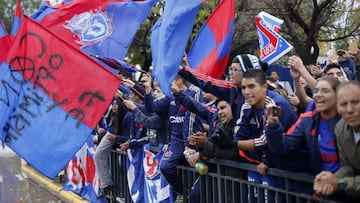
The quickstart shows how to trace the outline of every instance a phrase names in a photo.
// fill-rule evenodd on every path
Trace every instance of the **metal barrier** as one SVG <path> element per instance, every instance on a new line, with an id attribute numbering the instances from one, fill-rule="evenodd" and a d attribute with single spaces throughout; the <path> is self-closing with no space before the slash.
<path id="1" fill-rule="evenodd" d="M 193 184 L 199 180 L 199 192 L 197 193 L 201 203 L 223 203 L 256 202 L 260 203 L 267 202 L 280 202 L 293 203 L 314 202 L 323 203 L 332 201 L 316 198 L 310 195 L 294 191 L 294 188 L 305 185 L 311 186 L 313 182 L 314 177 L 303 173 L 295 173 L 272 168 L 268 168 L 267 175 L 280 178 L 284 184 L 283 189 L 273 187 L 262 184 L 258 184 L 247 181 L 246 176 L 246 171 L 256 171 L 256 165 L 229 160 L 219 159 L 212 159 L 207 162 L 211 170 L 205 175 L 199 176 L 192 167 L 178 166 L 178 172 L 181 176 L 185 191 L 185 198 L 190 194 Z M 129 193 L 126 172 L 126 153 L 122 152 L 112 151 L 110 161 L 111 169 L 114 185 L 113 191 L 109 197 L 110 202 L 120 202 L 131 203 L 132 201 Z M 193 203 L 188 200 L 185 202 Z"/>

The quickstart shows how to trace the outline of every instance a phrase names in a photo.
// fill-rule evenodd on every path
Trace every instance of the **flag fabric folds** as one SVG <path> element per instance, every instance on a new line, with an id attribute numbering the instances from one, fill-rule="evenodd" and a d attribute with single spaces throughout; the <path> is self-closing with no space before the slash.
<path id="1" fill-rule="evenodd" d="M 81 147 L 108 107 L 120 83 L 120 79 L 105 69 L 97 62 L 27 17 L 25 17 L 21 27 L 5 61 L 0 68 L 0 78 L 3 91 L 0 92 L 0 112 L 2 116 L 0 120 L 0 139 L 21 157 L 47 177 L 54 178 L 57 174 L 68 162 Z"/>
<path id="2" fill-rule="evenodd" d="M 95 55 L 90 55 L 92 56 L 104 63 L 112 68 L 116 70 L 124 70 L 131 73 L 135 73 L 137 70 L 137 68 L 133 65 L 128 64 L 125 62 L 124 61 L 113 58 L 111 58 L 103 56 Z"/>
<path id="3" fill-rule="evenodd" d="M 10 49 L 12 45 L 12 43 L 8 33 L 5 27 L 1 22 L 0 25 L 0 64 L 4 61 L 7 55 L 7 54 Z"/>
<path id="4" fill-rule="evenodd" d="M 144 153 L 144 152 L 143 148 L 136 148 L 132 149 L 128 149 L 127 152 L 127 157 L 126 166 L 127 172 L 128 186 L 131 197 L 133 202 L 136 203 L 143 203 L 144 201 L 144 177 L 145 179 L 143 163 Z"/>
<path id="5" fill-rule="evenodd" d="M 279 33 L 281 29 L 282 25 L 284 21 L 283 20 L 271 15 L 266 12 L 262 11 L 257 15 L 262 21 L 266 23 L 271 30 L 273 30 L 277 33 Z"/>
<path id="6" fill-rule="evenodd" d="M 15 13 L 11 30 L 10 35 L 12 40 L 14 39 L 21 25 L 22 20 L 23 18 L 23 14 L 21 6 L 21 4 L 20 0 L 16 0 L 16 6 Z"/>
<path id="7" fill-rule="evenodd" d="M 94 0 L 78 0 L 62 5 L 53 12 L 46 15 L 42 18 L 38 22 L 67 41 L 88 54 L 101 55 L 122 60 L 126 55 L 128 48 L 131 44 L 136 32 L 139 27 L 147 17 L 152 7 L 158 0 L 136 1 L 114 0 L 92 1 Z"/>
<path id="8" fill-rule="evenodd" d="M 50 14 L 56 10 L 60 7 L 73 1 L 74 0 L 60 0 L 54 1 L 44 0 L 40 5 L 39 9 L 34 13 L 31 16 L 31 18 L 37 21 L 41 20 L 41 19 Z"/>
<path id="9" fill-rule="evenodd" d="M 174 201 L 173 199 L 172 190 L 170 186 L 165 179 L 160 173 L 159 163 L 162 156 L 164 152 L 161 150 L 155 156 L 150 150 L 150 144 L 146 144 L 144 147 L 144 156 L 143 165 L 145 173 L 145 202 L 150 203 L 170 203 Z M 163 145 L 160 143 L 159 149 L 162 149 Z"/>
<path id="10" fill-rule="evenodd" d="M 94 159 L 94 147 L 93 138 L 91 134 L 85 143 L 70 162 L 65 166 L 66 172 L 66 182 L 62 190 L 72 191 L 78 194 L 85 199 L 86 199 L 93 203 L 104 203 L 108 202 L 106 198 L 97 199 L 97 195 L 100 189 L 100 182 L 96 170 Z"/>
<path id="11" fill-rule="evenodd" d="M 194 69 L 203 74 L 219 79 L 221 78 L 226 68 L 228 61 L 231 47 L 233 27 L 234 21 L 234 0 L 222 0 L 209 17 L 199 32 L 196 38 L 193 43 L 188 55 L 188 60 L 191 68 Z"/>
<path id="12" fill-rule="evenodd" d="M 169 95 L 171 82 L 176 76 L 190 35 L 193 27 L 194 21 L 198 12 L 199 6 L 202 2 L 202 0 L 166 0 L 163 16 L 159 20 L 153 27 L 151 37 L 151 47 L 153 63 L 153 74 L 159 83 L 161 89 L 165 94 Z"/>
<path id="13" fill-rule="evenodd" d="M 255 18 L 256 25 L 259 38 L 260 52 L 260 59 L 266 63 L 271 64 L 284 55 L 290 51 L 293 47 L 281 36 L 277 33 L 280 29 L 279 24 L 274 21 L 275 17 L 270 20 L 262 15 L 257 15 Z"/>

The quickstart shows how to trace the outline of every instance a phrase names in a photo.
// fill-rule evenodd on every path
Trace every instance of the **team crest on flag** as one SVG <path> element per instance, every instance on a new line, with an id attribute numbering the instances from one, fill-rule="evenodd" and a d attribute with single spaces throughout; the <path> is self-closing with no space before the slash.
<path id="1" fill-rule="evenodd" d="M 104 12 L 98 11 L 94 12 L 90 11 L 91 12 L 84 12 L 78 15 L 74 15 L 65 27 L 66 28 L 71 30 L 75 34 L 79 37 L 79 43 L 84 46 L 93 44 L 102 41 L 106 39 L 111 35 L 113 30 L 112 28 L 111 19 L 107 17 L 107 16 Z"/>
<path id="2" fill-rule="evenodd" d="M 159 161 L 158 159 L 155 159 L 155 155 L 150 151 L 148 150 L 144 150 L 145 154 L 144 165 L 144 169 L 146 177 L 151 179 L 158 175 L 159 173 L 158 167 Z"/>
<path id="3" fill-rule="evenodd" d="M 271 18 L 264 18 L 261 16 L 257 15 L 255 18 L 256 21 L 257 33 L 258 31 L 260 50 L 260 59 L 264 62 L 271 64 L 281 57 L 282 56 L 289 52 L 293 47 L 281 36 L 277 33 L 279 30 L 279 24 L 274 24 L 272 23 L 276 21 L 264 21 Z M 275 17 L 271 19 L 277 19 Z"/>

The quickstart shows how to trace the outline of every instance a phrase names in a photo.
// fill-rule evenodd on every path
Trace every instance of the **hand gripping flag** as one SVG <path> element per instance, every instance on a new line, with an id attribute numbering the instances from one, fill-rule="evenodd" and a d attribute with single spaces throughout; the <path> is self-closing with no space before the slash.
<path id="1" fill-rule="evenodd" d="M 124 58 L 138 28 L 147 17 L 152 7 L 158 0 L 136 1 L 114 0 L 104 0 L 100 1 L 88 0 L 77 0 L 66 4 L 62 5 L 51 13 L 42 18 L 39 23 L 83 51 L 88 54 L 99 55 L 120 59 Z"/>
<path id="2" fill-rule="evenodd" d="M 263 20 L 265 19 L 258 15 L 255 18 L 257 30 L 259 38 L 260 50 L 260 59 L 265 62 L 269 64 L 273 63 L 274 62 L 282 56 L 289 52 L 293 47 L 281 36 L 274 30 L 279 30 L 277 29 L 271 29 L 279 26 L 275 24 L 272 24 L 272 21 L 265 21 Z"/>
<path id="3" fill-rule="evenodd" d="M 22 19 L 23 21 L 23 13 L 22 11 L 21 4 L 20 0 L 16 0 L 16 6 L 15 13 L 11 30 L 10 35 L 12 42 L 16 36 L 21 25 Z"/>
<path id="4" fill-rule="evenodd" d="M 94 159 L 94 152 L 93 135 L 90 135 L 85 143 L 81 148 L 76 154 L 74 158 L 66 165 L 66 175 L 67 179 L 66 183 L 63 188 L 63 190 L 72 191 L 78 194 L 85 199 L 86 199 L 93 203 L 106 203 L 108 202 L 106 198 L 97 199 L 97 195 L 100 189 L 100 182 L 96 170 Z"/>
<path id="5" fill-rule="evenodd" d="M 188 55 L 188 60 L 191 68 L 196 70 L 201 73 L 212 77 L 220 79 L 224 72 L 228 63 L 229 55 L 231 47 L 232 37 L 234 18 L 234 0 L 222 0 L 208 19 L 198 34 L 196 38 L 193 43 Z"/>
<path id="6" fill-rule="evenodd" d="M 12 43 L 10 39 L 9 35 L 6 29 L 5 28 L 4 24 L 0 23 L 0 64 L 4 61 L 12 45 Z"/>
<path id="7" fill-rule="evenodd" d="M 25 17 L 24 21 L 4 63 L 1 64 L 0 73 L 1 88 L 0 97 L 0 139 L 21 157 L 47 177 L 53 178 L 68 162 L 81 147 L 108 107 L 116 91 L 120 84 L 120 80 L 113 74 L 105 69 L 97 62 L 27 17 Z"/>
<path id="8" fill-rule="evenodd" d="M 151 41 L 151 47 L 153 63 L 153 73 L 159 84 L 162 91 L 169 96 L 170 93 L 170 87 L 172 80 L 176 77 L 180 63 L 193 27 L 193 24 L 197 14 L 199 6 L 202 0 L 166 0 L 165 5 L 164 14 L 152 28 Z"/>

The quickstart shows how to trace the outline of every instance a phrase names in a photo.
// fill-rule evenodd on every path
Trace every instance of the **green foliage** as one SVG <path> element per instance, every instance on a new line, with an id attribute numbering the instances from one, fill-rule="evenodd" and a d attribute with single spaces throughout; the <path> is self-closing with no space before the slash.
<path id="1" fill-rule="evenodd" d="M 0 19 L 1 20 L 3 20 L 8 31 L 10 31 L 16 6 L 16 0 L 4 0 L 0 1 L 0 16 L 2 16 L 2 19 Z M 21 3 L 23 11 L 23 12 L 25 15 L 29 15 L 35 12 L 38 8 L 41 2 L 41 0 L 22 0 Z"/>

